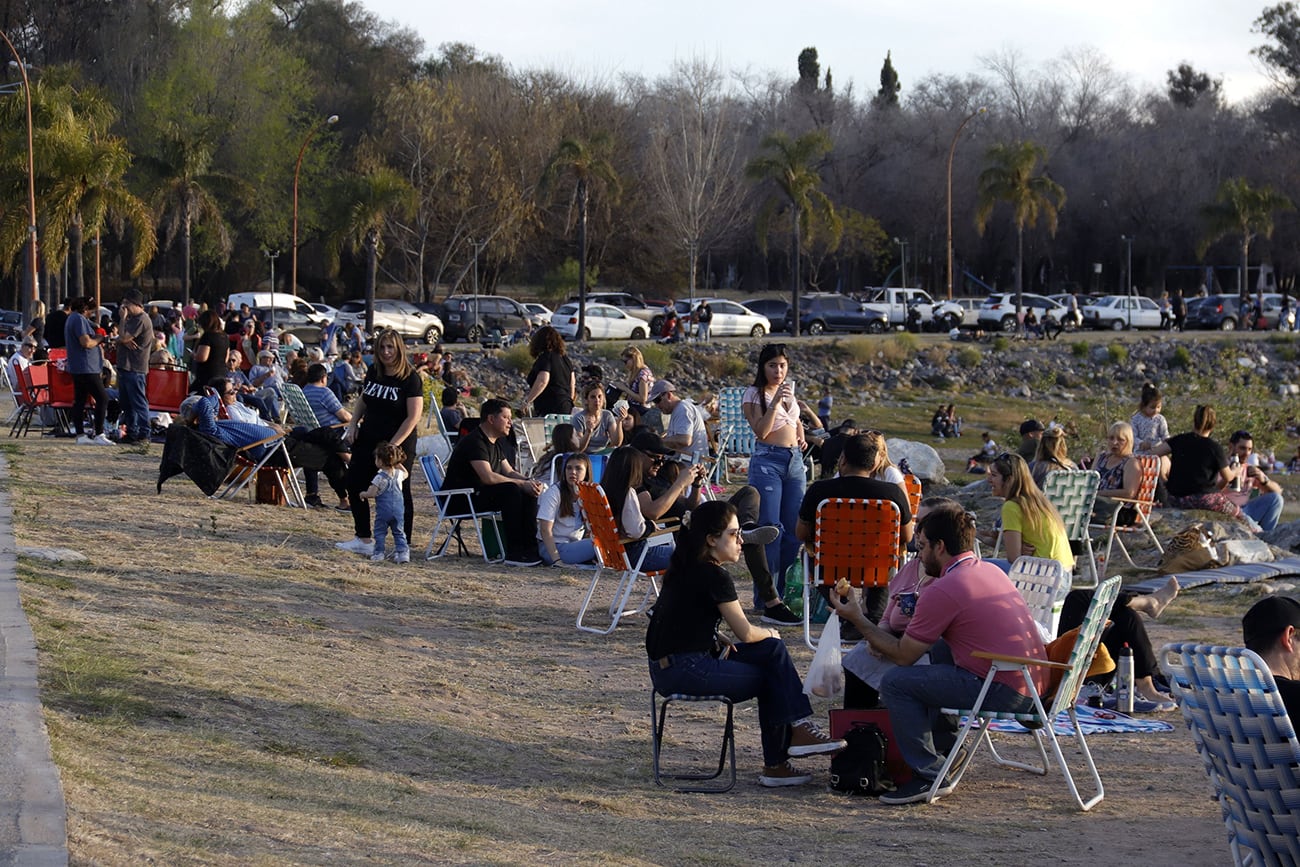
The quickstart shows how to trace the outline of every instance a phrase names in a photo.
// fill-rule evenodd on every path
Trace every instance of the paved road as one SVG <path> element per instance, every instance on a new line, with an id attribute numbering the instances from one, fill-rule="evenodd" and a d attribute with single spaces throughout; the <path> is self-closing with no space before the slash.
<path id="1" fill-rule="evenodd" d="M 0 490 L 0 867 L 51 867 L 68 864 L 66 837 L 66 808 L 58 772 L 53 762 L 37 689 L 37 665 L 34 637 L 20 603 L 16 579 L 16 557 L 9 492 Z M 8 464 L 0 459 L 0 479 L 7 475 Z"/>

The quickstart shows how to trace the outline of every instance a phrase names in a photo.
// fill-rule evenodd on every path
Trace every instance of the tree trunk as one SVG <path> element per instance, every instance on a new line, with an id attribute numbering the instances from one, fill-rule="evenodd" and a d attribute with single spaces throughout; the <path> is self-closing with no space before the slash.
<path id="1" fill-rule="evenodd" d="M 1015 299 L 1017 321 L 1023 326 L 1022 270 L 1023 266 L 1023 225 L 1017 224 L 1017 253 L 1015 275 Z"/>
<path id="2" fill-rule="evenodd" d="M 191 260 L 191 221 L 188 216 L 183 221 L 183 229 L 181 239 L 182 269 L 182 295 L 184 304 L 188 306 L 190 302 L 191 290 L 190 282 Z M 275 292 L 275 287 L 271 286 L 271 291 Z"/>
<path id="3" fill-rule="evenodd" d="M 372 227 L 367 232 L 365 240 L 366 254 L 366 267 L 365 290 L 366 312 L 365 330 L 368 335 L 373 334 L 374 328 L 374 312 L 378 259 L 378 231 Z"/>
<path id="4" fill-rule="evenodd" d="M 69 260 L 72 295 L 76 297 L 84 297 L 84 275 L 82 265 L 82 227 L 79 219 L 74 219 L 69 229 Z"/>
<path id="5" fill-rule="evenodd" d="M 791 254 L 792 266 L 792 336 L 797 338 L 800 334 L 800 312 L 801 308 L 800 277 L 800 225 L 801 209 L 795 206 L 792 210 L 793 219 L 792 226 L 792 250 Z"/>
<path id="6" fill-rule="evenodd" d="M 583 341 L 585 332 L 585 306 L 587 302 L 586 273 L 587 241 L 586 237 L 589 195 L 586 181 L 580 180 L 578 184 L 579 214 L 578 235 L 579 258 L 578 262 L 579 270 L 579 291 L 578 324 L 575 339 Z"/>

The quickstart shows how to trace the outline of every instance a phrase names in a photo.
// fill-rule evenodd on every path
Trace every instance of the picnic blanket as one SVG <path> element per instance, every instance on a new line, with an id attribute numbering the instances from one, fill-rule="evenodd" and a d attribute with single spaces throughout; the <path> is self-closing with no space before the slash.
<path id="1" fill-rule="evenodd" d="M 1131 717 L 1122 713 L 1081 704 L 1075 708 L 1084 734 L 1170 732 L 1174 730 L 1174 726 L 1169 723 L 1154 719 L 1143 719 Z M 1028 730 L 1017 722 L 1008 720 L 995 720 L 989 724 L 990 731 L 1013 733 L 1028 733 Z M 1072 735 L 1074 730 L 1067 712 L 1061 712 L 1055 720 L 1054 727 L 1057 735 Z"/>

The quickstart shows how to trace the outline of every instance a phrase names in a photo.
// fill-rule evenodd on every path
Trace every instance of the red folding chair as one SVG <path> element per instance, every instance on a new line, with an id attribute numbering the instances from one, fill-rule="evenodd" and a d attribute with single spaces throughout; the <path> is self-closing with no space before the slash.
<path id="1" fill-rule="evenodd" d="M 151 368 L 146 375 L 146 395 L 150 411 L 162 413 L 179 414 L 181 404 L 189 394 L 189 375 L 187 371 L 179 369 Z"/>
<path id="2" fill-rule="evenodd" d="M 20 434 L 25 436 L 36 413 L 43 407 L 49 405 L 48 366 L 42 363 L 18 369 L 19 387 L 15 394 L 15 399 L 18 403 L 19 410 L 10 433 L 12 437 Z"/>
<path id="3" fill-rule="evenodd" d="M 804 566 L 803 619 L 805 643 L 815 650 L 818 640 L 811 635 L 811 618 L 814 588 L 833 587 L 840 578 L 846 578 L 853 588 L 886 587 L 900 566 L 901 515 L 897 505 L 890 500 L 831 498 L 823 501 L 817 506 L 812 554 L 805 546 L 802 553 Z"/>
<path id="4" fill-rule="evenodd" d="M 75 386 L 72 376 L 56 363 L 46 365 L 49 377 L 49 406 L 54 410 L 60 427 L 75 436 L 80 435 L 84 432 L 84 419 L 73 419 L 70 412 L 75 402 Z M 93 398 L 88 398 L 86 408 L 93 406 Z"/>

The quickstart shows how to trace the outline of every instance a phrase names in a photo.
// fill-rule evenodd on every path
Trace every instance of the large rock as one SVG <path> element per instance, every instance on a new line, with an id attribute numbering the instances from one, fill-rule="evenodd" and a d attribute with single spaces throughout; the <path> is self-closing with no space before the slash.
<path id="1" fill-rule="evenodd" d="M 919 479 L 939 484 L 947 484 L 943 461 L 935 449 L 927 444 L 895 438 L 886 441 L 890 459 L 896 464 L 906 459 L 911 470 Z"/>

